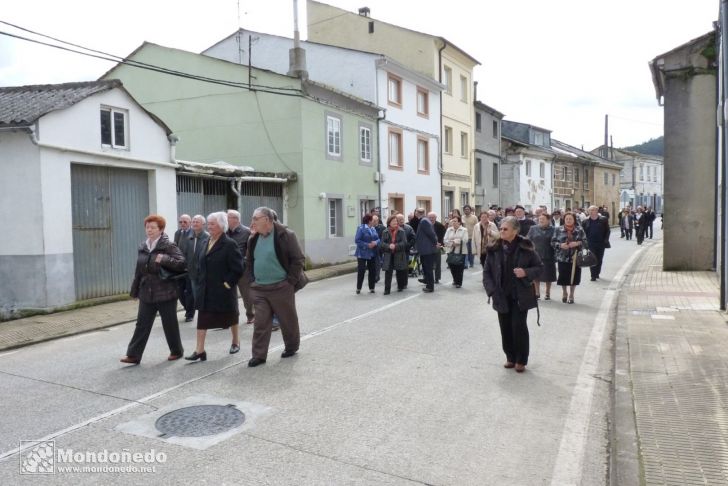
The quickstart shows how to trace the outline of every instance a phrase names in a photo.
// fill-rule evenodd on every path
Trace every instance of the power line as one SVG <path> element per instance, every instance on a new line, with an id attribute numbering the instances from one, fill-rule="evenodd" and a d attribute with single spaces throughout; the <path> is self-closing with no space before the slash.
<path id="1" fill-rule="evenodd" d="M 303 96 L 301 88 L 279 87 L 244 83 L 196 75 L 151 64 L 128 59 L 68 42 L 40 33 L 0 20 L 0 23 L 37 35 L 90 52 L 84 52 L 66 47 L 2 31 L 0 34 L 21 40 L 73 53 L 130 66 L 194 80 L 227 86 L 287 96 Z"/>

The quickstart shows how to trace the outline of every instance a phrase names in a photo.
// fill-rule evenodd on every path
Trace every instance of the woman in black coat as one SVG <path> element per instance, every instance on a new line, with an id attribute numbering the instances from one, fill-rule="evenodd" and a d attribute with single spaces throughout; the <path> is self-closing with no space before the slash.
<path id="1" fill-rule="evenodd" d="M 383 257 L 382 269 L 385 271 L 385 286 L 384 295 L 390 294 L 392 277 L 393 272 L 396 272 L 397 291 L 402 291 L 407 286 L 408 276 L 408 265 L 407 242 L 405 231 L 399 227 L 397 216 L 393 215 L 387 219 L 387 228 L 382 231 L 379 244 L 379 249 Z"/>
<path id="2" fill-rule="evenodd" d="M 164 333 L 170 350 L 169 361 L 177 360 L 184 354 L 180 337 L 176 306 L 178 294 L 178 284 L 176 280 L 162 278 L 161 273 L 163 268 L 174 273 L 182 273 L 185 269 L 185 259 L 178 247 L 163 233 L 167 221 L 160 215 L 150 215 L 144 221 L 147 238 L 139 247 L 135 274 L 130 293 L 131 297 L 139 300 L 138 317 L 134 333 L 128 346 L 127 353 L 120 361 L 124 363 L 139 364 L 151 332 L 154 320 L 158 311 L 161 317 Z"/>
<path id="3" fill-rule="evenodd" d="M 502 346 L 507 358 L 504 368 L 514 368 L 518 372 L 525 371 L 529 354 L 529 335 L 527 325 L 527 316 L 528 310 L 537 306 L 533 285 L 533 281 L 540 275 L 543 265 L 531 241 L 519 235 L 520 225 L 515 216 L 504 217 L 500 224 L 500 239 L 488 248 L 483 275 L 483 282 L 487 295 L 492 298 L 492 304 L 498 315 L 502 340 Z"/>
<path id="4" fill-rule="evenodd" d="M 540 276 L 535 279 L 534 284 L 536 292 L 536 299 L 540 298 L 540 283 L 545 282 L 545 300 L 550 300 L 550 296 L 551 284 L 557 281 L 556 267 L 554 249 L 551 243 L 554 232 L 554 228 L 551 224 L 551 216 L 544 212 L 539 215 L 538 224 L 531 226 L 526 237 L 533 242 L 535 249 L 539 256 L 543 264 L 543 269 Z"/>
<path id="5" fill-rule="evenodd" d="M 205 361 L 207 357 L 204 347 L 207 329 L 232 328 L 232 342 L 229 353 L 234 354 L 240 350 L 239 329 L 239 313 L 236 286 L 243 273 L 243 258 L 237 243 L 226 234 L 228 227 L 227 214 L 223 212 L 214 212 L 207 217 L 207 230 L 210 236 L 206 251 L 201 254 L 198 263 L 198 275 L 195 283 L 196 289 L 195 307 L 198 311 L 197 326 L 197 339 L 195 352 L 185 358 L 192 361 L 200 360 Z"/>

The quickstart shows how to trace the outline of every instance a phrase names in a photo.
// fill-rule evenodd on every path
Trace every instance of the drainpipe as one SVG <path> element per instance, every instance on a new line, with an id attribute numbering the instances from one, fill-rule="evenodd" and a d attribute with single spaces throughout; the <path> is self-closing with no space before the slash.
<path id="1" fill-rule="evenodd" d="M 443 104 L 443 92 L 441 92 L 439 102 L 440 100 L 440 138 L 438 156 L 439 159 L 438 163 L 438 167 L 440 175 L 441 195 L 441 204 L 440 213 L 444 219 L 443 209 L 444 207 L 443 174 L 444 170 L 443 153 L 444 146 L 443 141 L 443 116 L 442 112 Z M 447 46 L 447 42 L 442 38 L 440 38 L 443 44 L 441 48 L 438 51 L 438 80 L 442 85 L 442 52 Z M 453 205 L 456 203 L 453 200 Z"/>
<path id="2" fill-rule="evenodd" d="M 179 141 L 179 137 L 175 134 L 171 134 L 167 137 L 170 144 L 170 162 L 172 163 L 176 163 L 176 145 Z"/>
<path id="3" fill-rule="evenodd" d="M 721 0 L 720 7 L 720 29 L 719 33 L 721 45 L 720 53 L 721 51 L 722 70 L 722 79 L 718 79 L 722 85 L 723 99 L 719 99 L 719 103 L 722 108 L 720 116 L 721 124 L 721 128 L 723 132 L 722 143 L 720 149 L 722 151 L 721 184 L 721 228 L 720 243 L 721 253 L 720 290 L 720 310 L 726 311 L 726 287 L 728 284 L 728 251 L 726 237 L 728 218 L 726 213 L 728 200 L 728 192 L 726 188 L 728 181 L 726 157 L 728 157 L 728 128 L 725 123 L 726 115 L 725 96 L 728 89 L 728 78 L 726 75 L 726 60 L 728 60 L 728 32 L 725 31 L 728 26 L 728 1 Z"/>

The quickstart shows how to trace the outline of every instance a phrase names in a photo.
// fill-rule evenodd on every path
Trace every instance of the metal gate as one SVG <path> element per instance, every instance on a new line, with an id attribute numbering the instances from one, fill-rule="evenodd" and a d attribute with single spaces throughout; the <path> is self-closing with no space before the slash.
<path id="1" fill-rule="evenodd" d="M 229 188 L 229 181 L 217 179 L 203 178 L 185 175 L 177 175 L 177 204 L 178 214 L 188 214 L 192 216 L 199 214 L 206 218 L 211 212 L 224 211 L 229 208 L 228 200 Z"/>
<path id="2" fill-rule="evenodd" d="M 284 224 L 283 203 L 283 184 L 277 183 L 250 181 L 242 182 L 240 193 L 240 204 L 241 222 L 249 226 L 254 210 L 263 206 L 268 207 L 276 211 L 280 222 Z"/>
<path id="3" fill-rule="evenodd" d="M 72 195 L 72 217 L 75 289 L 77 300 L 113 295 L 128 292 L 133 278 L 137 255 L 137 247 L 145 237 L 143 221 L 149 212 L 148 177 L 147 171 L 128 169 L 122 169 L 72 164 L 71 169 Z"/>

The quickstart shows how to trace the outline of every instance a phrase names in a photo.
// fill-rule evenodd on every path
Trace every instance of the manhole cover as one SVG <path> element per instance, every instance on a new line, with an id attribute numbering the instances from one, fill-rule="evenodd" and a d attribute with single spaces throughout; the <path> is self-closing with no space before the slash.
<path id="1" fill-rule="evenodd" d="M 199 437 L 215 435 L 239 426 L 245 421 L 245 414 L 232 405 L 199 405 L 182 408 L 168 413 L 158 418 L 155 424 L 156 429 L 160 431 L 162 437 Z"/>

